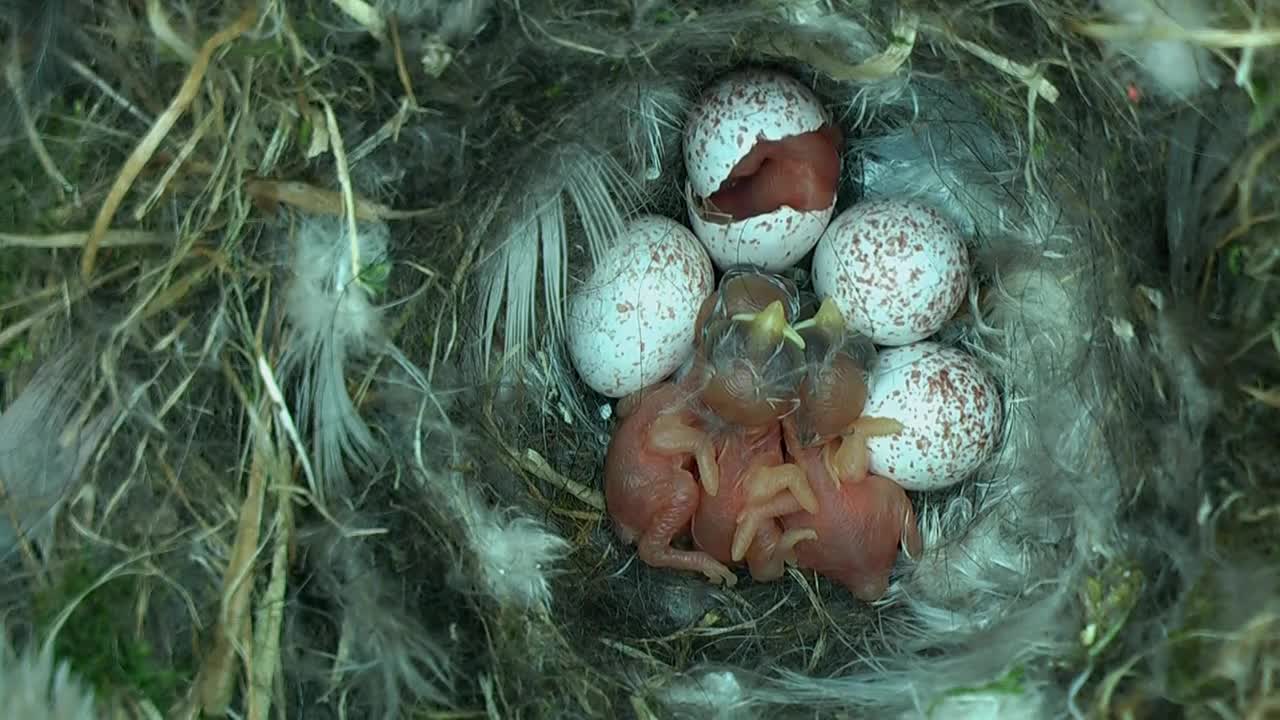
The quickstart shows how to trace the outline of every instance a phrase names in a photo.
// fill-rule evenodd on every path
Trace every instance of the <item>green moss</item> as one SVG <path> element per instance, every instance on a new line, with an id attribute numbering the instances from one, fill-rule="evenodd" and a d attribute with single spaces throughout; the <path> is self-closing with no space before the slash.
<path id="1" fill-rule="evenodd" d="M 1215 601 L 1217 590 L 1217 581 L 1211 570 L 1203 574 L 1187 595 L 1180 622 L 1169 637 L 1170 654 L 1169 685 L 1180 701 L 1186 703 L 1202 703 L 1210 700 L 1227 698 L 1234 687 L 1228 680 L 1210 671 L 1208 660 L 1213 657 L 1217 646 L 1212 625 L 1217 612 Z"/>
<path id="2" fill-rule="evenodd" d="M 1002 676 L 990 682 L 978 686 L 954 688 L 936 700 L 932 704 L 926 714 L 932 718 L 938 705 L 942 704 L 947 698 L 979 694 L 989 695 L 994 694 L 1014 696 L 1021 695 L 1024 691 L 1025 669 L 1020 665 L 1012 668 Z"/>
<path id="3" fill-rule="evenodd" d="M 77 561 L 65 569 L 61 578 L 50 589 L 36 596 L 37 628 L 42 636 L 47 636 L 68 603 L 88 592 L 59 630 L 54 645 L 56 655 L 70 664 L 74 671 L 91 683 L 99 696 L 129 695 L 133 697 L 144 696 L 160 708 L 172 707 L 179 697 L 180 689 L 188 685 L 192 674 L 188 668 L 172 666 L 170 662 L 156 657 L 150 647 L 135 633 L 134 594 L 130 576 L 113 579 L 90 591 L 101 576 L 101 571 L 82 561 Z"/>
<path id="4" fill-rule="evenodd" d="M 1122 559 L 1111 560 L 1099 573 L 1087 578 L 1081 591 L 1081 598 L 1086 622 L 1080 638 L 1082 647 L 1089 658 L 1095 660 L 1104 656 L 1125 625 L 1145 585 L 1145 576 L 1136 566 Z"/>

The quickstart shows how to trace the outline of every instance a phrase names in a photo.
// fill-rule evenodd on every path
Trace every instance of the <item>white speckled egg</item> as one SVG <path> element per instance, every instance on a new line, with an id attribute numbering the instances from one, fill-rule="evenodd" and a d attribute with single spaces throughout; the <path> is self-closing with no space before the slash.
<path id="1" fill-rule="evenodd" d="M 935 333 L 956 313 L 966 294 L 971 269 L 968 252 L 960 231 L 933 207 L 913 201 L 888 199 L 862 202 L 841 213 L 826 229 L 814 252 L 813 281 L 817 294 L 833 299 L 853 329 L 880 345 L 899 346 L 923 340 Z"/>
<path id="2" fill-rule="evenodd" d="M 729 73 L 708 88 L 694 108 L 687 124 L 684 141 L 684 158 L 688 177 L 685 190 L 690 222 L 698 238 L 702 240 L 716 265 L 722 269 L 739 264 L 752 264 L 775 273 L 794 265 L 814 247 L 832 217 L 836 200 L 833 191 L 839 176 L 839 151 L 834 140 L 801 142 L 798 148 L 788 142 L 803 134 L 821 131 L 833 137 L 840 135 L 814 93 L 793 77 L 767 70 L 751 69 Z M 766 154 L 788 161 L 765 163 L 754 173 L 772 178 L 760 194 L 777 198 L 774 210 L 748 218 L 707 211 L 705 199 L 732 185 L 731 176 L 758 144 L 774 148 Z M 822 189 L 814 193 L 818 198 L 832 192 L 830 204 L 799 209 L 785 204 L 777 206 L 804 181 Z M 814 160 L 819 171 L 806 177 L 807 161 Z"/>
<path id="3" fill-rule="evenodd" d="M 990 457 L 995 447 L 1003 416 L 995 380 L 966 352 L 934 342 L 927 341 L 883 350 L 870 377 L 868 399 L 863 416 L 897 419 L 905 428 L 896 435 L 869 438 L 870 472 L 892 479 L 906 489 L 916 491 L 938 490 L 959 482 Z"/>
<path id="4" fill-rule="evenodd" d="M 648 214 L 630 222 L 622 237 L 604 253 L 586 280 L 569 295 L 567 311 L 567 336 L 570 359 L 587 386 L 608 397 L 619 398 L 666 378 L 691 355 L 694 343 L 694 326 L 701 304 L 714 290 L 714 272 L 709 257 L 697 238 L 685 227 L 668 218 Z"/>

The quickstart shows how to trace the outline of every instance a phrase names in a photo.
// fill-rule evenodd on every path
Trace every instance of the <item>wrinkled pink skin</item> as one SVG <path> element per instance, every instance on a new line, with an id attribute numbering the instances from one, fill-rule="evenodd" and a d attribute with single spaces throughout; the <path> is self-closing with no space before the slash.
<path id="1" fill-rule="evenodd" d="M 618 414 L 622 420 L 612 436 L 605 460 L 605 500 L 619 536 L 625 543 L 637 545 L 640 560 L 653 567 L 699 572 L 713 582 L 736 583 L 736 576 L 722 563 L 702 550 L 685 551 L 672 548 L 673 541 L 687 532 L 702 497 L 701 480 L 714 486 L 719 473 L 709 436 L 697 429 L 698 421 L 689 400 L 690 392 L 680 385 L 668 382 L 655 385 L 630 396 L 618 404 Z"/>
<path id="2" fill-rule="evenodd" d="M 838 437 L 823 445 L 805 448 L 798 442 L 794 422 L 789 418 L 783 422 L 785 447 L 793 462 L 803 468 L 819 506 L 818 513 L 806 512 L 790 493 L 778 493 L 770 503 L 756 507 L 757 522 L 776 517 L 787 532 L 809 529 L 816 533 L 816 539 L 803 540 L 794 545 L 795 561 L 799 567 L 813 570 L 843 585 L 858 599 L 869 602 L 882 598 L 888 589 L 889 577 L 902 543 L 912 556 L 918 556 L 923 546 L 912 504 L 902 488 L 886 478 L 870 474 L 861 477 L 841 477 L 838 488 L 831 475 L 823 452 L 835 450 L 832 444 L 842 442 Z"/>
<path id="3" fill-rule="evenodd" d="M 751 470 L 759 468 L 775 468 L 784 464 L 780 425 L 774 423 L 762 429 L 745 429 L 727 436 L 718 443 L 717 463 L 720 470 L 720 487 L 717 496 L 703 496 L 694 516 L 691 529 L 696 546 L 726 565 L 735 563 L 732 553 L 733 539 L 738 526 L 737 518 L 750 502 L 746 480 Z M 760 523 L 745 558 L 753 579 L 763 582 L 775 580 L 783 575 L 785 560 L 794 559 L 790 553 L 778 551 L 783 528 L 776 519 Z"/>

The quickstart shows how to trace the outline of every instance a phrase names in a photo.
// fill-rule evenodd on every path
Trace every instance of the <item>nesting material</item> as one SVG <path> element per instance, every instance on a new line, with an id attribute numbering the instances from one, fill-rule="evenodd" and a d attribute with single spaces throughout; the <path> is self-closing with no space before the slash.
<path id="1" fill-rule="evenodd" d="M 6 109 L 0 151 L 13 202 L 0 213 L 0 254 L 0 476 L 5 488 L 4 638 L 0 655 L 0 694 L 26 717 L 528 717 L 960 717 L 1259 716 L 1277 702 L 1270 671 L 1280 651 L 1275 565 L 1280 366 L 1276 319 L 1277 115 L 1273 98 L 1276 20 L 1265 7 L 1208 13 L 1201 3 L 1102 2 L 1095 9 L 1035 0 L 1010 5 L 660 2 L 600 3 L 391 0 L 236 5 L 63 0 L 36 16 L 15 0 L 2 3 L 8 84 L 25 92 Z M 805 151 L 838 147 L 832 186 L 813 184 L 820 224 L 877 203 L 929 207 L 959 246 L 941 262 L 965 267 L 934 317 L 909 338 L 851 341 L 848 356 L 875 377 L 874 361 L 926 341 L 958 355 L 982 390 L 981 453 L 897 482 L 890 521 L 907 551 L 875 555 L 886 577 L 847 586 L 815 555 L 791 568 L 762 562 L 717 585 L 690 568 L 653 567 L 615 533 L 603 482 L 607 449 L 626 413 L 573 350 L 575 301 L 616 255 L 636 218 L 663 218 L 699 237 L 689 203 L 722 194 L 718 229 L 781 211 L 772 186 L 712 182 L 751 167 L 787 185 L 796 130 Z M 694 184 L 683 149 L 708 87 L 745 69 L 790 80 L 809 109 L 753 158 L 743 141 Z M 817 317 L 825 295 L 820 232 L 777 253 L 788 303 L 743 311 L 766 319 Z M 788 365 L 822 356 L 820 322 L 800 328 L 807 349 L 755 358 L 784 389 Z M 730 245 L 706 251 L 691 307 L 707 299 L 740 254 Z M 686 381 L 698 368 L 678 351 L 626 382 Z M 825 496 L 808 521 L 838 525 L 841 496 Z M 820 478 L 829 465 L 784 437 L 781 444 Z M 97 218 L 112 219 L 95 238 L 148 237 L 83 247 Z M 870 412 L 893 414 L 870 387 Z"/>

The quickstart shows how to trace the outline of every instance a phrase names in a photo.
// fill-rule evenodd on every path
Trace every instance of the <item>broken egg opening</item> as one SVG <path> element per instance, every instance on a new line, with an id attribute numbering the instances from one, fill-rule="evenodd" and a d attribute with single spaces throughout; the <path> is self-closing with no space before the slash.
<path id="1" fill-rule="evenodd" d="M 690 223 L 719 269 L 746 262 L 774 272 L 791 267 L 807 254 L 819 240 L 835 209 L 840 170 L 842 135 L 814 93 L 796 79 L 778 72 L 752 69 L 730 73 L 709 87 L 694 109 L 686 129 L 684 154 L 687 177 L 685 192 Z"/>

